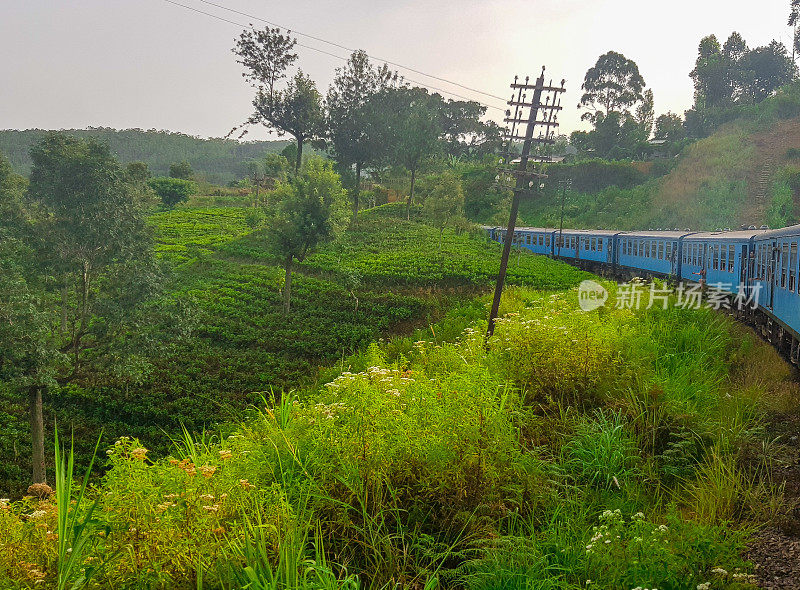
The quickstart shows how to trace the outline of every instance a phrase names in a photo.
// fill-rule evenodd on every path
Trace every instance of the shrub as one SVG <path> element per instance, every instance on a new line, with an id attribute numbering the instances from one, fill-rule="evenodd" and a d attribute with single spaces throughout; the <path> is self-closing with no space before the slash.
<path id="1" fill-rule="evenodd" d="M 161 177 L 152 179 L 147 183 L 153 191 L 160 197 L 165 208 L 172 208 L 178 204 L 187 201 L 190 196 L 197 193 L 197 185 L 193 181 L 177 178 L 172 178 Z"/>

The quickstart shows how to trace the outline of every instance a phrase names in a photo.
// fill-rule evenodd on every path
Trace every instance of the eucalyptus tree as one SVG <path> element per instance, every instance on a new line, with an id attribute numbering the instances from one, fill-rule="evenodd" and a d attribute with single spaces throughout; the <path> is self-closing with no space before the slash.
<path id="1" fill-rule="evenodd" d="M 578 107 L 589 109 L 581 117 L 595 124 L 600 116 L 607 117 L 613 112 L 630 115 L 633 108 L 644 99 L 643 93 L 645 82 L 639 71 L 637 64 L 620 53 L 614 51 L 610 51 L 599 57 L 595 65 L 587 71 L 582 87 L 583 94 Z"/>
<path id="2" fill-rule="evenodd" d="M 386 119 L 396 115 L 375 107 L 374 97 L 383 91 L 396 86 L 398 75 L 390 71 L 387 65 L 375 67 L 370 63 L 369 56 L 361 49 L 352 54 L 343 68 L 338 68 L 327 95 L 328 131 L 334 155 L 342 166 L 355 169 L 354 185 L 351 190 L 353 210 L 353 224 L 356 220 L 359 207 L 359 194 L 362 171 L 368 165 L 384 158 L 388 147 L 385 142 Z"/>

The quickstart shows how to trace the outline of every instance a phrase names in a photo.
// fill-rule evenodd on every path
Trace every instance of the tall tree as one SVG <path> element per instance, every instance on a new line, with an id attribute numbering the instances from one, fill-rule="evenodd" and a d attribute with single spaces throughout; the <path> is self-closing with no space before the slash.
<path id="1" fill-rule="evenodd" d="M 301 166 L 304 143 L 320 136 L 324 133 L 325 118 L 322 103 L 322 98 L 312 79 L 299 70 L 284 90 L 269 93 L 262 87 L 253 102 L 255 112 L 247 123 L 262 123 L 278 131 L 279 135 L 286 132 L 296 139 L 297 149 L 294 167 L 296 174 Z"/>
<path id="2" fill-rule="evenodd" d="M 54 350 L 61 355 L 55 378 L 61 384 L 88 377 L 90 365 L 92 373 L 108 371 L 118 374 L 142 369 L 110 344 L 123 338 L 132 343 L 137 338 L 126 331 L 135 308 L 154 295 L 158 274 L 154 266 L 152 242 L 145 218 L 145 202 L 134 186 L 127 182 L 126 175 L 105 144 L 51 133 L 30 151 L 33 164 L 27 196 L 38 215 L 32 227 L 31 247 L 37 251 L 38 271 L 46 280 L 45 285 L 54 285 L 60 301 L 59 312 L 52 320 L 48 332 L 55 339 Z M 32 375 L 29 383 L 32 410 L 37 404 L 40 409 L 42 390 L 49 385 L 44 375 Z M 40 415 L 32 415 L 34 449 L 43 447 L 43 426 Z"/>
<path id="3" fill-rule="evenodd" d="M 297 42 L 288 32 L 284 36 L 279 28 L 266 27 L 262 30 L 249 29 L 242 32 L 237 40 L 233 51 L 238 57 L 237 63 L 243 65 L 246 71 L 242 75 L 254 87 L 264 91 L 268 97 L 273 97 L 278 81 L 285 77 L 286 69 L 294 63 L 298 56 L 293 51 Z"/>
<path id="4" fill-rule="evenodd" d="M 410 172 L 410 184 L 406 210 L 407 216 L 410 219 L 410 209 L 414 196 L 415 182 L 419 171 L 424 161 L 435 153 L 439 145 L 441 130 L 437 107 L 441 100 L 438 95 L 430 96 L 425 89 L 417 87 L 406 87 L 387 90 L 376 96 L 377 102 L 382 108 L 383 112 L 378 115 L 390 125 L 390 132 L 385 139 L 392 147 L 391 151 L 392 159 Z"/>
<path id="5" fill-rule="evenodd" d="M 286 76 L 286 69 L 295 62 L 298 56 L 293 50 L 297 42 L 288 31 L 284 36 L 279 28 L 267 27 L 261 31 L 249 30 L 242 32 L 233 50 L 246 70 L 243 75 L 257 91 L 253 102 L 254 112 L 243 125 L 261 124 L 282 134 L 287 133 L 295 138 L 297 145 L 295 172 L 299 171 L 304 143 L 321 135 L 324 129 L 324 118 L 321 96 L 312 80 L 299 70 L 282 91 L 278 87 L 278 82 Z"/>
<path id="6" fill-rule="evenodd" d="M 437 95 L 433 96 L 438 99 L 439 126 L 442 130 L 442 140 L 447 154 L 454 157 L 459 157 L 469 155 L 478 155 L 482 152 L 493 151 L 498 146 L 487 146 L 486 142 L 491 142 L 502 133 L 493 121 L 485 123 L 480 119 L 486 114 L 486 107 L 474 101 L 449 100 L 445 101 Z"/>
<path id="7" fill-rule="evenodd" d="M 782 86 L 790 82 L 797 74 L 797 67 L 788 54 L 786 47 L 780 42 L 772 41 L 769 45 L 752 49 L 743 59 L 746 68 L 749 73 L 749 81 L 750 93 L 754 102 L 759 102 L 771 96 Z"/>
<path id="8" fill-rule="evenodd" d="M 291 307 L 292 281 L 292 268 L 294 260 L 302 261 L 319 243 L 332 238 L 341 227 L 345 209 L 345 193 L 338 176 L 330 163 L 319 158 L 312 158 L 305 164 L 303 169 L 287 183 L 280 182 L 274 191 L 275 207 L 269 219 L 268 246 L 273 253 L 284 261 L 285 276 L 284 291 L 284 313 L 288 315 Z"/>
<path id="9" fill-rule="evenodd" d="M 42 311 L 36 287 L 30 283 L 35 276 L 33 270 L 35 254 L 23 241 L 30 236 L 29 218 L 22 201 L 22 182 L 12 172 L 7 160 L 0 153 L 0 382 L 27 392 L 32 445 L 32 476 L 34 484 L 46 482 L 41 386 L 52 384 L 57 353 L 54 349 L 46 314 Z"/>
<path id="10" fill-rule="evenodd" d="M 381 140 L 385 133 L 385 118 L 393 115 L 374 108 L 374 103 L 370 104 L 370 100 L 377 94 L 395 84 L 398 78 L 396 73 L 391 72 L 386 64 L 376 68 L 370 63 L 368 55 L 362 50 L 356 50 L 350 57 L 344 68 L 337 69 L 334 80 L 328 91 L 327 97 L 329 134 L 334 153 L 340 164 L 348 168 L 355 167 L 354 185 L 351 190 L 353 206 L 353 224 L 356 220 L 359 207 L 359 195 L 362 171 L 369 164 L 382 158 L 388 148 Z"/>
<path id="11" fill-rule="evenodd" d="M 722 106 L 730 103 L 733 99 L 733 89 L 731 85 L 731 67 L 730 60 L 726 57 L 718 40 L 715 35 L 709 35 L 701 40 L 698 49 L 698 55 L 695 66 L 690 75 L 694 81 L 695 91 L 695 109 L 699 110 Z"/>
<path id="12" fill-rule="evenodd" d="M 643 93 L 645 82 L 639 71 L 637 64 L 618 52 L 610 51 L 599 57 L 597 63 L 587 71 L 582 88 L 584 92 L 578 107 L 589 109 L 581 118 L 595 123 L 601 114 L 606 117 L 613 112 L 618 112 L 624 115 L 630 115 L 633 107 L 643 100 Z"/>
<path id="13" fill-rule="evenodd" d="M 788 26 L 793 27 L 793 43 L 792 58 L 794 62 L 796 53 L 800 51 L 800 31 L 798 28 L 798 24 L 800 24 L 800 0 L 790 0 L 790 13 L 788 21 Z"/>
<path id="14" fill-rule="evenodd" d="M 652 133 L 654 122 L 654 95 L 652 89 L 648 89 L 644 91 L 642 101 L 636 108 L 636 122 L 640 129 L 640 141 L 647 141 Z"/>

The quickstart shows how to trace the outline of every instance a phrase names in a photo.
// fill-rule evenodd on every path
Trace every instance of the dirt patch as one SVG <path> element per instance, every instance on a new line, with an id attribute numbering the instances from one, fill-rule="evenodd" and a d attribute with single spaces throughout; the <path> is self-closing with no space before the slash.
<path id="1" fill-rule="evenodd" d="M 771 526 L 756 532 L 752 539 L 746 556 L 754 565 L 754 572 L 760 587 L 769 590 L 800 589 L 800 414 L 796 411 L 784 413 L 777 413 L 771 416 L 767 423 L 767 430 L 770 437 L 779 442 L 779 450 L 774 459 L 774 467 L 772 473 L 775 484 L 784 486 L 784 508 Z"/>
<path id="2" fill-rule="evenodd" d="M 757 534 L 747 554 L 747 558 L 754 563 L 754 572 L 759 586 L 766 590 L 784 590 L 800 588 L 800 539 L 788 535 L 777 529 L 764 529 Z"/>

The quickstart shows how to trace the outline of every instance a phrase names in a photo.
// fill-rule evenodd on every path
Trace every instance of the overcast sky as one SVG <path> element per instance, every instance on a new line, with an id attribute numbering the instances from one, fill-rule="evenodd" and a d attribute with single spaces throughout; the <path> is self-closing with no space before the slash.
<path id="1" fill-rule="evenodd" d="M 765 44 L 775 37 L 789 45 L 790 32 L 786 25 L 789 0 L 764 0 L 755 3 L 736 0 L 674 0 L 665 3 L 646 0 L 293 0 L 213 0 L 219 4 L 349 47 L 365 49 L 369 54 L 505 98 L 513 75 L 537 74 L 543 64 L 554 80 L 568 80 L 561 131 L 567 133 L 581 126 L 577 105 L 583 76 L 600 54 L 613 49 L 636 61 L 647 84 L 655 93 L 656 115 L 666 111 L 683 112 L 692 102 L 691 72 L 700 38 L 713 32 L 723 41 L 733 30 L 739 31 L 751 47 Z M 158 128 L 207 137 L 221 137 L 249 114 L 252 94 L 230 49 L 241 27 L 159 0 L 0 0 L 0 128 L 80 128 L 91 126 Z M 298 66 L 312 76 L 324 94 L 342 60 L 300 47 Z M 503 102 L 400 69 L 407 78 L 501 107 Z M 195 0 L 174 0 L 239 23 L 264 24 Z M 300 36 L 299 41 L 347 58 L 347 52 Z M 257 129 L 248 138 L 264 138 L 268 134 Z M 499 118 L 503 111 L 490 108 L 488 115 Z"/>

